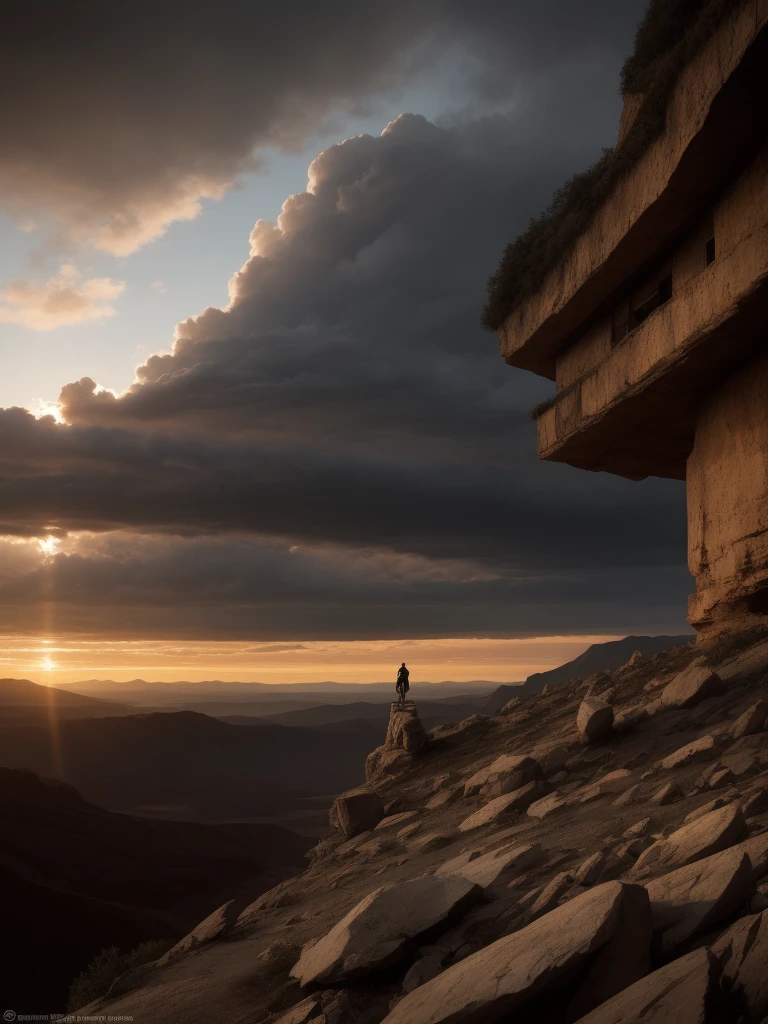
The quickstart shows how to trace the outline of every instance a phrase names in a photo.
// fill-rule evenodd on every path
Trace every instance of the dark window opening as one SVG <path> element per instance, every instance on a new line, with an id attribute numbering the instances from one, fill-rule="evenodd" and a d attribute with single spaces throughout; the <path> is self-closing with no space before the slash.
<path id="1" fill-rule="evenodd" d="M 659 279 L 656 289 L 633 308 L 632 314 L 633 326 L 640 324 L 656 309 L 670 299 L 672 294 L 672 281 L 671 274 Z"/>
<path id="2" fill-rule="evenodd" d="M 672 276 L 670 264 L 666 263 L 659 271 L 657 275 L 649 280 L 628 299 L 615 309 L 612 318 L 612 345 L 615 346 L 640 324 L 656 309 L 672 298 Z"/>
<path id="3" fill-rule="evenodd" d="M 764 587 L 753 594 L 747 599 L 747 606 L 749 613 L 757 615 L 768 615 L 768 587 Z"/>
<path id="4" fill-rule="evenodd" d="M 713 235 L 705 242 L 705 265 L 708 266 L 714 261 L 716 257 L 715 239 Z"/>

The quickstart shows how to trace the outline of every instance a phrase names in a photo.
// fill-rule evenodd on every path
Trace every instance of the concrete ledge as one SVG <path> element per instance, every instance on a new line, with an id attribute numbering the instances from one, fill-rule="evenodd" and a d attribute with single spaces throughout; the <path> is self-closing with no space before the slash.
<path id="1" fill-rule="evenodd" d="M 715 194 L 722 190 L 763 142 L 768 112 L 764 67 L 768 65 L 768 4 L 763 0 L 743 2 L 681 74 L 668 106 L 666 130 L 646 152 L 632 172 L 622 179 L 573 248 L 544 280 L 539 291 L 519 304 L 498 331 L 501 354 L 509 364 L 555 379 L 555 357 L 589 321 L 608 311 L 633 278 L 642 276 L 657 256 L 685 235 Z"/>

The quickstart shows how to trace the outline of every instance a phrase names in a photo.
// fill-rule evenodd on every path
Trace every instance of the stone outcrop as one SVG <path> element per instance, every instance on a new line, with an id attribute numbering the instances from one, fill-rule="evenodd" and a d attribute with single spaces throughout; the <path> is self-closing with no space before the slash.
<path id="1" fill-rule="evenodd" d="M 403 706 L 396 702 L 391 705 L 390 717 L 384 746 L 395 749 L 401 748 L 410 753 L 419 753 L 426 745 L 426 733 L 417 712 L 415 703 L 407 700 Z"/>
<path id="2" fill-rule="evenodd" d="M 385 1024 L 438 1024 L 460 1021 L 464 1024 L 476 1024 L 499 1019 L 530 1003 L 541 991 L 543 986 L 556 987 L 559 980 L 581 975 L 581 985 L 585 984 L 584 974 L 592 955 L 604 952 L 610 944 L 633 934 L 637 942 L 650 941 L 645 893 L 618 882 L 610 882 L 588 891 L 515 933 L 500 939 L 448 969 L 402 999 L 385 1019 Z M 602 998 L 611 997 L 612 978 L 605 976 Z M 645 947 L 645 968 L 647 972 L 648 951 Z M 578 980 L 574 997 L 578 995 Z"/>
<path id="3" fill-rule="evenodd" d="M 768 910 L 753 916 L 743 918 L 716 941 L 711 950 L 717 958 L 722 969 L 722 985 L 727 992 L 733 995 L 750 1020 L 762 1020 L 768 1013 Z"/>
<path id="4" fill-rule="evenodd" d="M 490 797 L 497 797 L 514 791 L 542 776 L 541 765 L 534 759 L 526 755 L 504 755 L 498 758 L 487 767 L 478 771 L 465 783 L 464 792 L 465 798 L 478 794 Z"/>
<path id="5" fill-rule="evenodd" d="M 489 824 L 505 816 L 528 809 L 534 802 L 540 800 L 543 795 L 547 793 L 549 786 L 541 781 L 529 783 L 514 792 L 496 798 L 490 801 L 459 824 L 458 829 L 463 832 Z"/>
<path id="6" fill-rule="evenodd" d="M 384 816 L 384 805 L 378 794 L 364 787 L 350 791 L 336 798 L 330 816 L 332 827 L 336 825 L 347 838 L 352 838 L 363 832 L 374 829 Z"/>
<path id="7" fill-rule="evenodd" d="M 384 744 L 374 749 L 366 758 L 366 779 L 369 783 L 382 774 L 397 775 L 409 762 L 409 755 L 420 754 L 427 746 L 427 736 L 413 700 L 404 703 L 396 702 L 391 703 L 389 720 Z"/>
<path id="8" fill-rule="evenodd" d="M 764 728 L 768 717 L 768 703 L 764 700 L 758 700 L 739 717 L 732 728 L 732 735 L 734 739 L 739 739 L 744 736 L 751 735 L 761 732 Z"/>
<path id="9" fill-rule="evenodd" d="M 589 744 L 597 742 L 607 737 L 611 733 L 614 720 L 614 709 L 612 705 L 597 697 L 589 695 L 584 698 L 579 708 L 577 716 L 577 728 L 582 742 Z"/>
<path id="10" fill-rule="evenodd" d="M 712 735 L 705 735 L 673 752 L 659 762 L 659 766 L 664 770 L 669 770 L 686 766 L 705 759 L 715 751 L 717 746 L 715 739 Z"/>
<path id="11" fill-rule="evenodd" d="M 670 708 L 689 708 L 693 707 L 705 699 L 718 693 L 722 686 L 719 676 L 706 663 L 706 659 L 702 658 L 696 660 L 676 676 L 663 690 L 660 698 L 663 706 Z"/>
<path id="12" fill-rule="evenodd" d="M 657 841 L 641 855 L 635 865 L 633 875 L 638 878 L 670 871 L 724 850 L 738 842 L 746 832 L 746 822 L 740 806 L 737 802 L 711 811 L 676 830 L 668 838 Z"/>
<path id="13" fill-rule="evenodd" d="M 725 921 L 747 902 L 756 889 L 750 857 L 737 848 L 733 848 L 683 867 L 647 883 L 646 888 L 650 899 L 655 928 L 660 932 L 664 951 L 670 951 L 692 937 Z"/>
<path id="14" fill-rule="evenodd" d="M 466 908 L 479 896 L 481 889 L 474 883 L 455 875 L 437 877 L 425 875 L 374 890 L 318 941 L 304 947 L 299 960 L 291 970 L 291 975 L 299 980 L 302 986 L 312 983 L 328 984 L 351 980 L 374 970 L 385 968 L 398 961 L 407 949 L 410 940 Z"/>
<path id="15" fill-rule="evenodd" d="M 484 854 L 480 851 L 468 851 L 440 866 L 435 873 L 437 876 L 454 874 L 462 876 L 469 881 L 486 888 L 496 883 L 501 877 L 516 874 L 539 864 L 546 857 L 540 843 L 521 846 L 512 845 L 504 846 Z"/>
<path id="16" fill-rule="evenodd" d="M 636 982 L 579 1019 L 578 1024 L 627 1024 L 643 1021 L 669 1021 L 675 1024 L 719 1024 L 728 1019 L 727 1005 L 719 984 L 719 962 L 705 947 L 671 963 Z"/>

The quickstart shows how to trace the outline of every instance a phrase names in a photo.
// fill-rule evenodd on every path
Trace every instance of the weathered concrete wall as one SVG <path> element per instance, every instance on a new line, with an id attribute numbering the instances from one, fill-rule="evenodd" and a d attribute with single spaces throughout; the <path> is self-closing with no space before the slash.
<path id="1" fill-rule="evenodd" d="M 704 226 L 697 229 L 680 247 L 673 260 L 673 296 L 614 348 L 610 347 L 608 318 L 558 359 L 558 385 L 563 394 L 537 421 L 540 457 L 636 478 L 654 474 L 684 478 L 686 459 L 693 445 L 696 413 L 702 397 L 730 371 L 735 342 L 763 346 L 763 330 L 750 342 L 756 324 L 768 324 L 768 297 L 759 295 L 768 288 L 768 148 L 766 144 L 714 205 L 716 260 L 708 266 L 703 265 Z M 665 390 L 665 378 L 671 379 L 677 366 L 678 374 L 671 392 Z M 621 407 L 634 403 L 631 417 Z"/>
<path id="2" fill-rule="evenodd" d="M 768 586 L 768 355 L 763 355 L 728 380 L 703 406 L 697 419 L 695 447 L 688 460 L 687 487 L 689 542 L 689 567 L 697 582 L 697 592 L 689 601 L 689 620 L 702 634 L 727 624 L 731 628 L 764 603 L 753 596 Z"/>
<path id="3" fill-rule="evenodd" d="M 558 357 L 556 365 L 556 381 L 558 391 L 572 384 L 601 363 L 611 353 L 611 318 L 604 318 L 589 329 L 577 342 L 566 350 Z"/>
<path id="4" fill-rule="evenodd" d="M 545 278 L 538 292 L 518 304 L 498 331 L 501 354 L 511 364 L 555 379 L 555 357 L 571 336 L 597 312 L 606 299 L 645 264 L 694 217 L 723 175 L 731 173 L 730 156 L 737 156 L 741 145 L 761 131 L 763 113 L 753 110 L 753 122 L 743 100 L 742 85 L 735 86 L 729 102 L 736 112 L 723 114 L 721 100 L 731 77 L 739 70 L 747 52 L 760 36 L 764 48 L 768 2 L 741 4 L 680 75 L 666 111 L 666 129 L 616 187 L 573 247 Z M 754 61 L 763 63 L 762 48 Z"/>

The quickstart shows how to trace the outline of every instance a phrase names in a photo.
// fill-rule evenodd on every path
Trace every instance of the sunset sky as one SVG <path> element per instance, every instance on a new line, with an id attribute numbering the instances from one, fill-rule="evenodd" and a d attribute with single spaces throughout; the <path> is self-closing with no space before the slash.
<path id="1" fill-rule="evenodd" d="M 486 283 L 504 248 L 550 200 L 553 190 L 615 142 L 620 106 L 618 75 L 646 1 L 489 0 L 265 5 L 236 3 L 21 5 L 0 42 L 4 103 L 0 129 L 0 672 L 65 683 L 88 677 L 380 681 L 408 653 L 419 679 L 516 679 L 567 660 L 595 640 L 628 633 L 687 633 L 684 488 L 678 482 L 650 480 L 639 484 L 537 461 L 530 408 L 551 393 L 548 383 L 504 365 L 494 336 L 479 327 Z"/>

